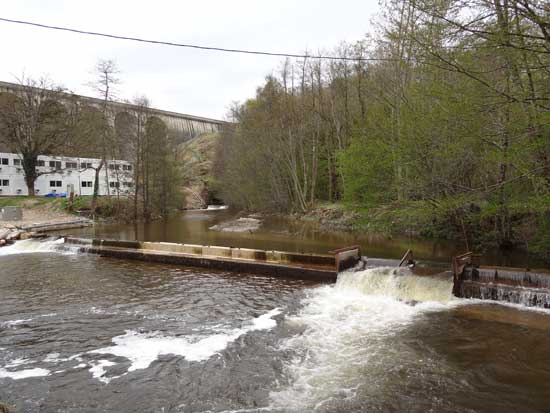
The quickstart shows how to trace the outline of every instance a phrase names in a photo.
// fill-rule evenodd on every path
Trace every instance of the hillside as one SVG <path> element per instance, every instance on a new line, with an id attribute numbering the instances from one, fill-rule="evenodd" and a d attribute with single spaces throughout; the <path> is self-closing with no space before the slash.
<path id="1" fill-rule="evenodd" d="M 189 209 L 206 207 L 210 199 L 209 185 L 212 180 L 212 170 L 214 159 L 220 140 L 220 135 L 216 133 L 202 135 L 192 140 L 183 143 L 178 146 L 178 156 L 182 166 L 185 199 L 184 197 L 184 207 Z"/>

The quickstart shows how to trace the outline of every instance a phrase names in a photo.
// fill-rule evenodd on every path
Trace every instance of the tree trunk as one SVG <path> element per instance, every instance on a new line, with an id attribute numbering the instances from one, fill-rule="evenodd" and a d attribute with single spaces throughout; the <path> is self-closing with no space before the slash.
<path id="1" fill-rule="evenodd" d="M 26 176 L 25 179 L 28 191 L 28 196 L 33 197 L 35 196 L 35 178 Z"/>
<path id="2" fill-rule="evenodd" d="M 36 171 L 37 159 L 37 155 L 31 154 L 22 154 L 22 166 L 25 176 L 25 181 L 28 191 L 28 196 L 35 197 L 35 182 L 39 175 Z"/>
<path id="3" fill-rule="evenodd" d="M 94 188 L 91 207 L 92 209 L 92 214 L 95 216 L 96 207 L 97 203 L 97 199 L 99 191 L 99 178 L 100 172 L 104 164 L 104 160 L 101 160 L 99 166 L 95 169 Z"/>

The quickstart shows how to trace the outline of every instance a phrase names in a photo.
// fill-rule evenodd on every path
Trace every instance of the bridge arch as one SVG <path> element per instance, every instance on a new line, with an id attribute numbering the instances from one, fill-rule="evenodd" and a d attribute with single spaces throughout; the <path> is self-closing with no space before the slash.
<path id="1" fill-rule="evenodd" d="M 143 126 L 138 123 L 139 121 L 138 116 L 129 111 L 121 111 L 116 113 L 114 120 L 115 135 L 117 139 L 118 147 L 122 158 L 129 160 L 135 158 L 135 154 L 137 142 L 143 133 Z"/>
<path id="2" fill-rule="evenodd" d="M 116 130 L 117 117 L 119 113 L 127 113 L 131 115 L 141 117 L 141 116 L 154 117 L 162 121 L 169 131 L 170 139 L 173 139 L 175 143 L 180 143 L 187 140 L 192 139 L 202 134 L 218 132 L 227 123 L 219 120 L 207 118 L 151 108 L 145 108 L 141 106 L 123 102 L 109 102 L 108 115 L 107 120 L 110 126 Z M 70 93 L 59 93 L 55 92 L 55 96 L 60 96 L 62 105 L 63 104 L 67 112 L 71 112 L 79 110 L 83 107 L 94 107 L 102 111 L 104 102 L 100 99 L 78 95 Z M 0 82 L 0 92 L 14 92 L 14 94 L 23 93 L 27 86 L 6 82 Z"/>

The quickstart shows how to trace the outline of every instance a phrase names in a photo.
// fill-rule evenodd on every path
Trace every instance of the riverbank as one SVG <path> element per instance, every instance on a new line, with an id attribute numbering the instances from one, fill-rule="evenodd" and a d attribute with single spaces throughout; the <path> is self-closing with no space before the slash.
<path id="1" fill-rule="evenodd" d="M 319 232 L 330 233 L 337 231 L 357 235 L 374 234 L 391 239 L 397 237 L 401 237 L 434 242 L 450 242 L 459 246 L 461 251 L 472 251 L 483 254 L 492 251 L 498 250 L 505 254 L 517 252 L 527 257 L 527 264 L 531 259 L 539 265 L 550 265 L 550 239 L 548 235 L 540 236 L 546 232 L 536 226 L 528 228 L 527 223 L 513 233 L 510 243 L 505 246 L 499 245 L 495 232 L 489 222 L 481 222 L 463 217 L 453 217 L 443 216 L 433 209 L 423 208 L 413 205 L 396 205 L 381 208 L 365 209 L 358 209 L 339 203 L 321 203 L 306 212 L 280 216 L 287 217 L 298 222 L 313 223 Z M 531 222 L 526 218 L 526 223 Z"/>
<path id="2" fill-rule="evenodd" d="M 40 236 L 41 233 L 63 229 L 75 228 L 79 228 L 93 225 L 93 221 L 78 216 L 66 210 L 66 200 L 62 199 L 48 198 L 43 197 L 39 198 L 17 197 L 0 197 L 0 208 L 8 206 L 17 206 L 22 208 L 22 219 L 10 221 L 0 221 L 0 246 L 5 245 L 17 240 Z"/>
<path id="3" fill-rule="evenodd" d="M 294 214 L 290 216 L 301 221 L 314 223 L 318 225 L 320 230 L 328 232 L 333 231 L 341 231 L 352 232 L 361 230 L 360 219 L 361 218 L 360 214 L 354 211 L 346 209 L 342 204 L 327 203 L 318 205 L 314 208 L 307 212 L 302 214 Z"/>

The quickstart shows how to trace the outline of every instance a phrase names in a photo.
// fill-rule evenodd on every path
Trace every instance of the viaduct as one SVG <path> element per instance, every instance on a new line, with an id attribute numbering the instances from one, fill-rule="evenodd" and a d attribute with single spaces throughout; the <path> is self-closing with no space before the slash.
<path id="1" fill-rule="evenodd" d="M 226 123 L 224 121 L 168 111 L 151 108 L 147 108 L 147 117 L 155 117 L 163 121 L 173 135 L 177 140 L 182 142 L 196 137 L 202 134 L 219 132 Z M 109 103 L 110 123 L 114 125 L 118 116 L 124 117 L 144 110 L 136 105 L 123 102 L 113 101 Z M 65 105 L 77 103 L 78 105 L 99 108 L 103 107 L 103 100 L 95 98 L 65 92 L 61 94 Z M 21 89 L 28 87 L 18 84 L 0 81 L 0 93 L 14 93 Z"/>

